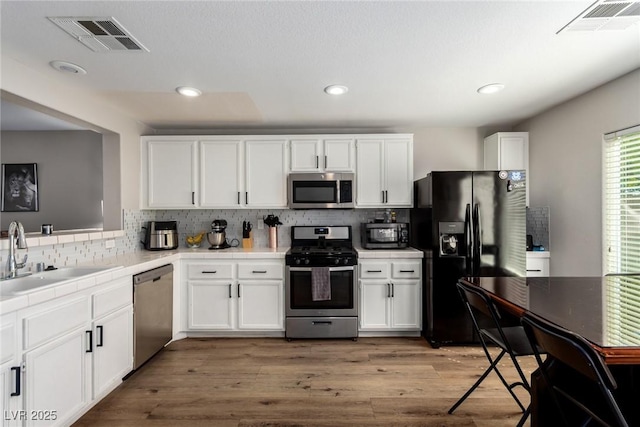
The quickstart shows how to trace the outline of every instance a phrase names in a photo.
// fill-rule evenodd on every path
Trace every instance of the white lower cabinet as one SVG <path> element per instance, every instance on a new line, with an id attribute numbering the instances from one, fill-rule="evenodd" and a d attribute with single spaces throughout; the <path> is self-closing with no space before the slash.
<path id="1" fill-rule="evenodd" d="M 131 371 L 133 364 L 133 307 L 132 280 L 130 276 L 126 276 L 92 295 L 92 310 L 93 314 L 92 331 L 92 352 L 93 358 L 92 369 L 93 377 L 92 399 L 97 399 L 104 396 L 119 384 L 124 376 Z"/>
<path id="2" fill-rule="evenodd" d="M 25 425 L 64 425 L 75 418 L 91 402 L 91 362 L 92 338 L 89 297 L 75 295 L 28 308 L 23 320 L 24 352 L 24 370 L 25 392 L 23 398 Z"/>
<path id="3" fill-rule="evenodd" d="M 86 328 L 79 328 L 51 342 L 26 353 L 24 357 L 25 367 L 25 388 L 24 407 L 27 426 L 38 425 L 67 425 L 69 420 L 73 419 L 91 401 L 90 382 L 90 372 L 91 354 L 89 353 L 88 328 L 88 323 Z"/>
<path id="4" fill-rule="evenodd" d="M 360 295 L 360 331 L 419 331 L 421 327 L 421 261 L 400 259 L 389 260 L 359 261 Z"/>
<path id="5" fill-rule="evenodd" d="M 93 358 L 93 399 L 101 398 L 113 389 L 132 368 L 133 348 L 133 330 L 132 326 L 133 312 L 132 307 L 128 306 L 93 322 L 94 341 Z"/>
<path id="6" fill-rule="evenodd" d="M 0 316 L 0 413 L 2 417 L 0 422 L 0 426 L 6 427 L 22 425 L 21 417 L 22 397 L 24 388 L 21 370 L 22 362 L 20 356 L 20 342 L 21 336 L 18 331 L 18 326 L 15 313 L 11 313 Z"/>
<path id="7" fill-rule="evenodd" d="M 238 329 L 261 330 L 283 330 L 283 284 L 282 280 L 259 280 L 250 281 L 246 280 L 238 284 Z"/>
<path id="8" fill-rule="evenodd" d="M 188 328 L 194 330 L 229 330 L 234 328 L 234 296 L 233 285 L 230 280 L 225 281 L 211 280 L 205 280 L 201 281 L 188 281 L 188 300 L 189 304 L 188 315 Z"/>
<path id="9" fill-rule="evenodd" d="M 132 277 L 127 275 L 121 279 L 111 281 L 3 316 L 0 331 L 2 338 L 0 381 L 2 385 L 2 402 L 3 426 L 67 426 L 80 417 L 95 402 L 117 386 L 132 368 L 133 356 Z M 9 356 L 10 337 L 15 337 L 15 356 Z M 15 332 L 11 332 L 12 322 L 12 315 Z"/>
<path id="10" fill-rule="evenodd" d="M 526 252 L 526 277 L 548 277 L 550 274 L 550 256 L 548 251 L 541 252 Z"/>
<path id="11" fill-rule="evenodd" d="M 237 331 L 241 330 L 260 331 L 284 331 L 284 310 L 283 306 L 284 292 L 284 265 L 282 261 L 235 261 L 226 263 L 199 261 L 187 261 L 185 267 L 188 306 L 186 310 L 187 316 L 187 329 L 195 331 Z"/>

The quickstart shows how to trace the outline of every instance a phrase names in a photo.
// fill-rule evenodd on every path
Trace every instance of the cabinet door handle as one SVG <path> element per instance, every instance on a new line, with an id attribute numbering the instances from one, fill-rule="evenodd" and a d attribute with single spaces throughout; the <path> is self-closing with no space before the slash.
<path id="1" fill-rule="evenodd" d="M 239 206 L 241 202 L 240 201 L 240 196 L 241 198 L 240 192 L 237 192 L 237 203 Z"/>
<path id="2" fill-rule="evenodd" d="M 530 272 L 540 272 L 543 270 L 539 269 L 528 269 L 525 271 Z"/>
<path id="3" fill-rule="evenodd" d="M 324 158 L 324 167 L 326 170 L 328 162 L 327 159 L 327 155 L 325 155 Z"/>
<path id="4" fill-rule="evenodd" d="M 248 204 L 248 192 L 245 192 L 245 204 Z"/>
<path id="5" fill-rule="evenodd" d="M 241 295 L 240 292 L 240 288 L 241 286 L 239 282 L 237 285 L 237 294 L 239 299 Z"/>
<path id="6" fill-rule="evenodd" d="M 395 296 L 395 288 L 393 283 L 391 283 L 391 297 L 394 298 Z"/>
<path id="7" fill-rule="evenodd" d="M 93 332 L 90 330 L 86 331 L 86 333 L 87 335 L 88 333 L 88 347 L 89 347 L 86 351 L 87 353 L 91 353 L 93 348 Z"/>
<path id="8" fill-rule="evenodd" d="M 229 284 L 229 298 L 232 298 L 232 284 Z"/>
<path id="9" fill-rule="evenodd" d="M 385 194 L 384 189 L 382 192 L 381 190 L 382 196 L 382 203 L 385 203 Z"/>
<path id="10" fill-rule="evenodd" d="M 400 270 L 400 273 L 413 273 L 416 271 L 414 270 Z"/>
<path id="11" fill-rule="evenodd" d="M 98 337 L 97 335 L 96 342 L 96 347 L 102 347 L 103 345 L 103 326 L 101 325 L 97 326 L 96 326 Z"/>
<path id="12" fill-rule="evenodd" d="M 252 273 L 258 274 L 256 273 L 264 274 L 268 272 L 265 270 L 253 270 Z"/>
<path id="13" fill-rule="evenodd" d="M 383 271 L 381 270 L 367 270 L 368 273 L 380 273 Z"/>
<path id="14" fill-rule="evenodd" d="M 215 274 L 218 272 L 215 270 L 211 271 L 203 271 L 200 273 L 205 274 Z"/>
<path id="15" fill-rule="evenodd" d="M 192 205 L 195 205 L 195 192 L 192 192 Z"/>
<path id="16" fill-rule="evenodd" d="M 385 195 L 385 199 L 384 203 L 388 203 L 388 191 L 386 190 L 384 191 Z"/>
<path id="17" fill-rule="evenodd" d="M 15 371 L 15 391 L 11 392 L 10 396 L 20 396 L 21 394 L 21 371 L 20 366 L 15 366 L 17 367 L 11 367 L 11 371 Z"/>
<path id="18" fill-rule="evenodd" d="M 312 325 L 332 325 L 332 321 L 312 321 Z"/>
<path id="19" fill-rule="evenodd" d="M 315 158 L 316 156 L 316 169 L 319 168 L 319 156 L 316 155 Z"/>
<path id="20" fill-rule="evenodd" d="M 387 298 L 390 298 L 391 296 L 391 290 L 390 285 L 391 284 L 387 283 Z"/>

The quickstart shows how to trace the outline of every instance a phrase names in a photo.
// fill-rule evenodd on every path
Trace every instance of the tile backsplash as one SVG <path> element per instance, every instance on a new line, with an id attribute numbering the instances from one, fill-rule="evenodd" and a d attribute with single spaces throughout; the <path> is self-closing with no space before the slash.
<path id="1" fill-rule="evenodd" d="M 254 247 L 268 247 L 268 228 L 266 224 L 262 230 L 258 229 L 258 221 L 263 219 L 268 215 L 277 216 L 283 225 L 279 227 L 278 240 L 278 246 L 286 247 L 291 245 L 290 226 L 297 225 L 352 225 L 354 242 L 360 242 L 360 224 L 381 215 L 381 209 L 327 210 L 280 210 L 274 209 L 244 210 L 173 210 L 155 211 L 155 220 L 177 220 L 181 246 L 183 246 L 186 235 L 202 231 L 210 231 L 213 219 L 225 219 L 228 225 L 226 232 L 227 240 L 231 243 L 233 239 L 242 240 L 242 227 L 243 221 L 251 222 L 253 230 Z M 398 222 L 408 222 L 409 216 L 409 209 L 396 209 Z M 142 232 L 141 227 L 145 225 L 140 221 L 138 229 Z"/>
<path id="2" fill-rule="evenodd" d="M 242 221 L 250 221 L 253 226 L 254 247 L 268 247 L 268 228 L 266 224 L 262 230 L 258 229 L 258 221 L 270 214 L 278 216 L 283 225 L 279 227 L 278 246 L 283 247 L 291 246 L 290 225 L 352 225 L 354 242 L 360 242 L 360 224 L 376 217 L 381 217 L 384 210 L 378 209 L 332 210 L 290 210 L 286 209 L 260 210 L 244 210 L 123 210 L 124 236 L 112 239 L 92 240 L 31 247 L 25 250 L 18 250 L 17 256 L 20 261 L 24 255 L 28 253 L 27 271 L 34 271 L 36 264 L 41 262 L 58 267 L 71 266 L 133 252 L 143 250 L 144 230 L 142 229 L 148 221 L 155 220 L 163 221 L 175 219 L 178 223 L 178 228 L 180 247 L 185 247 L 185 237 L 189 234 L 194 234 L 199 231 L 209 231 L 213 220 L 224 219 L 228 222 L 227 238 L 230 243 L 234 239 L 242 240 Z M 409 209 L 396 209 L 398 222 L 409 222 Z M 0 264 L 3 272 L 8 254 L 8 250 L 0 250 Z M 206 248 L 209 244 L 205 241 L 202 246 Z M 108 248 L 107 241 L 115 246 Z"/>
<path id="3" fill-rule="evenodd" d="M 528 207 L 527 210 L 526 226 L 528 234 L 532 235 L 534 245 L 539 245 L 544 246 L 545 250 L 550 251 L 550 218 L 549 207 Z"/>
<path id="4" fill-rule="evenodd" d="M 19 260 L 28 253 L 27 270 L 35 270 L 36 263 L 43 262 L 47 265 L 62 266 L 71 266 L 137 251 L 143 250 L 144 231 L 142 227 L 149 221 L 154 220 L 164 221 L 177 220 L 180 246 L 185 248 L 185 236 L 200 231 L 209 231 L 213 220 L 222 218 L 228 222 L 227 238 L 230 243 L 236 238 L 241 242 L 243 221 L 250 221 L 253 226 L 254 247 L 268 247 L 268 226 L 258 230 L 258 221 L 269 215 L 278 216 L 283 225 L 279 227 L 278 246 L 287 247 L 291 244 L 290 225 L 351 225 L 353 229 L 353 239 L 357 244 L 360 240 L 360 224 L 381 216 L 384 210 L 378 209 L 332 210 L 313 210 L 263 209 L 257 210 L 239 209 L 237 210 L 123 210 L 124 236 L 106 240 L 93 240 L 34 247 L 17 251 Z M 535 245 L 541 245 L 550 251 L 549 232 L 549 207 L 529 207 L 527 211 L 527 234 L 532 234 Z M 409 222 L 409 209 L 396 209 L 398 222 Z M 3 250 L 0 254 L 0 262 L 3 268 L 9 251 Z M 115 243 L 115 247 L 107 247 L 108 240 Z M 208 243 L 204 241 L 203 247 L 207 247 Z"/>

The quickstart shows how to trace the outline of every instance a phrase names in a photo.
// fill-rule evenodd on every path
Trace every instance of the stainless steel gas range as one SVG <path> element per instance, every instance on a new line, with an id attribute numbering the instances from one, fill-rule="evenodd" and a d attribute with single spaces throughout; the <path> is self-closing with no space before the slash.
<path id="1" fill-rule="evenodd" d="M 292 245 L 285 258 L 286 264 L 285 294 L 286 298 L 286 338 L 358 338 L 357 254 L 352 245 L 352 226 L 292 226 Z"/>

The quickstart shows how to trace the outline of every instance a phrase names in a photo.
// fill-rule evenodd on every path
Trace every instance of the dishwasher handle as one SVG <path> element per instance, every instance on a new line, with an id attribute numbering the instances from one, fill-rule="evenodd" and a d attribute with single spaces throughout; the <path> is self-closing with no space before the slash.
<path id="1" fill-rule="evenodd" d="M 143 283 L 152 281 L 156 281 L 162 276 L 173 272 L 174 268 L 172 264 L 168 264 L 139 274 L 133 276 L 134 285 L 138 285 Z"/>

